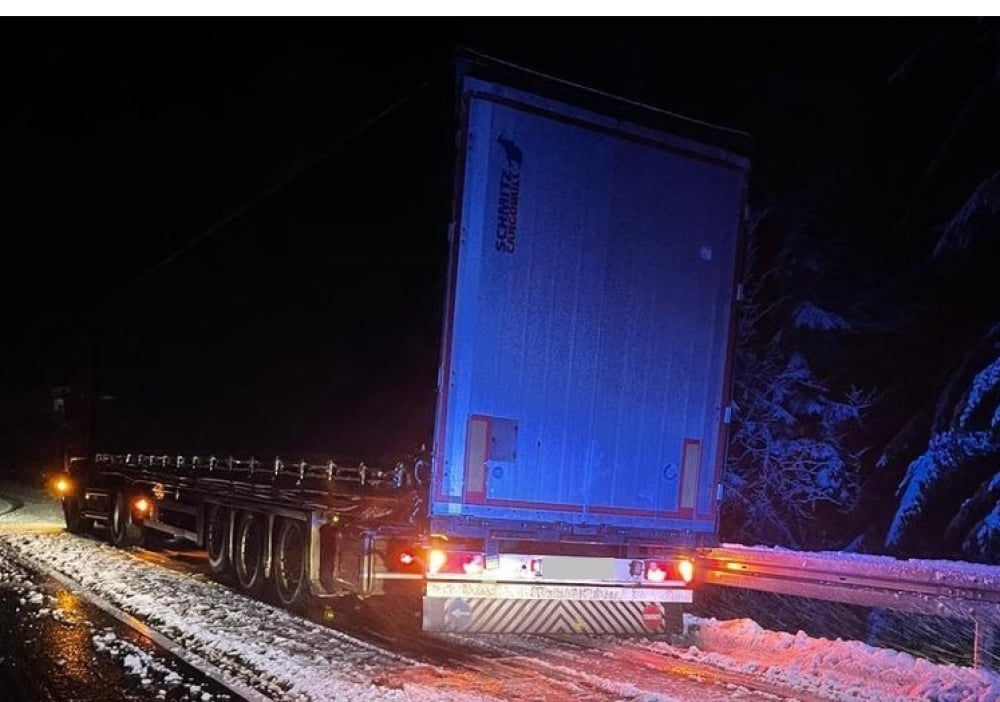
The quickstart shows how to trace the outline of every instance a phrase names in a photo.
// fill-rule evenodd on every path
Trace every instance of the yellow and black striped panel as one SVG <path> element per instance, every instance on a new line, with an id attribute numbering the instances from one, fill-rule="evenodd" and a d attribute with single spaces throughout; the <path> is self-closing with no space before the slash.
<path id="1" fill-rule="evenodd" d="M 563 633 L 639 635 L 679 631 L 681 619 L 681 604 L 673 604 L 614 601 L 495 599 L 424 597 L 423 606 L 423 627 L 425 631 L 546 634 Z"/>

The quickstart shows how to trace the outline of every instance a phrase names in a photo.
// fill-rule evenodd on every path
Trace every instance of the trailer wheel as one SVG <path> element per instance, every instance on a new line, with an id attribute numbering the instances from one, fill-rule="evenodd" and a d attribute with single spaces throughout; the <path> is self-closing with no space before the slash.
<path id="1" fill-rule="evenodd" d="M 282 606 L 291 608 L 303 604 L 308 590 L 306 572 L 306 553 L 307 541 L 303 522 L 293 519 L 283 519 L 278 532 L 273 565 L 275 593 Z"/>
<path id="2" fill-rule="evenodd" d="M 265 519 L 260 515 L 250 512 L 241 512 L 237 521 L 233 556 L 236 579 L 241 589 L 249 595 L 256 597 L 261 594 L 264 583 L 264 559 Z"/>
<path id="3" fill-rule="evenodd" d="M 78 495 L 70 495 L 63 498 L 62 505 L 67 531 L 76 534 L 89 532 L 94 524 L 92 519 L 81 517 L 82 507 L 81 500 Z"/>
<path id="4" fill-rule="evenodd" d="M 206 520 L 205 539 L 209 566 L 213 574 L 219 575 L 228 571 L 230 567 L 229 549 L 231 516 L 229 509 L 217 504 L 212 504 L 209 509 Z"/>
<path id="5" fill-rule="evenodd" d="M 112 542 L 116 547 L 126 548 L 142 544 L 142 527 L 133 520 L 129 497 L 125 491 L 117 491 L 112 509 L 110 529 Z"/>

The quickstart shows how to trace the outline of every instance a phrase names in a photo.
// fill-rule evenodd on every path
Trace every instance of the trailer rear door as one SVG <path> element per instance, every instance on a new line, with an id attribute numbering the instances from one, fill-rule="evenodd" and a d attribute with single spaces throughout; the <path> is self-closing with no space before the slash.
<path id="1" fill-rule="evenodd" d="M 716 494 L 724 452 L 725 407 L 728 402 L 736 265 L 747 169 L 746 159 L 729 151 L 468 75 L 461 80 L 462 140 L 435 437 L 431 513 L 434 530 L 452 534 L 512 523 L 541 529 L 556 524 L 576 530 L 680 530 L 713 533 L 716 527 Z"/>

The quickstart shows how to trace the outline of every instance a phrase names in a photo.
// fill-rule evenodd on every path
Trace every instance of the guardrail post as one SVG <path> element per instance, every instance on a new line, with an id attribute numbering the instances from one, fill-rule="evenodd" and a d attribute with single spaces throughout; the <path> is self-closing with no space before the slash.
<path id="1" fill-rule="evenodd" d="M 995 636 L 995 628 L 992 622 L 983 621 L 975 618 L 974 623 L 973 662 L 974 667 L 985 669 L 994 669 L 993 647 Z"/>

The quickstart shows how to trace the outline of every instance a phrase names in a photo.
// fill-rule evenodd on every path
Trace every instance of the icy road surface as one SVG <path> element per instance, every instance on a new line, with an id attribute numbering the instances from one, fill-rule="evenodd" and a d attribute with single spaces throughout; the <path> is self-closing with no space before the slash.
<path id="1" fill-rule="evenodd" d="M 1000 678 L 990 672 L 939 664 L 856 642 L 832 641 L 763 630 L 750 620 L 723 621 L 689 618 L 689 639 L 682 648 L 660 641 L 599 638 L 484 636 L 426 636 L 403 647 L 364 640 L 246 598 L 198 574 L 159 566 L 95 540 L 66 534 L 61 529 L 61 514 L 54 500 L 10 486 L 0 485 L 0 560 L 2 566 L 56 571 L 154 628 L 187 651 L 219 668 L 228 679 L 259 691 L 268 698 L 281 701 L 508 700 L 632 700 L 644 702 L 787 699 L 818 700 L 939 700 L 943 702 L 1000 700 Z M 155 667 L 162 664 L 124 655 L 121 665 Z M 116 639 L 94 641 L 113 647 Z"/>
<path id="2" fill-rule="evenodd" d="M 39 700 L 83 702 L 224 702 L 235 699 L 231 691 L 171 656 L 166 655 L 139 633 L 121 625 L 109 615 L 63 588 L 54 586 L 11 561 L 0 558 L 0 673 L 0 698 L 6 702 L 35 702 Z"/>

